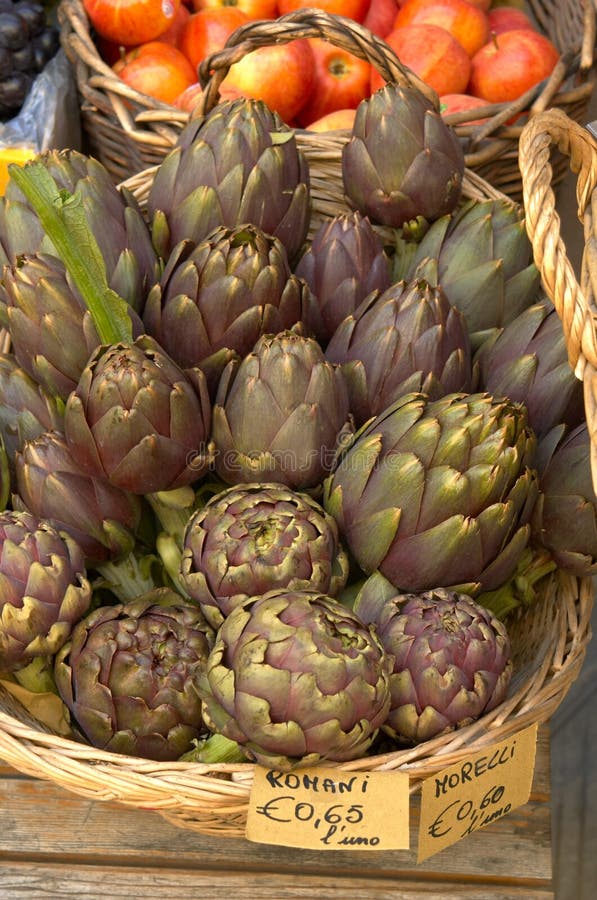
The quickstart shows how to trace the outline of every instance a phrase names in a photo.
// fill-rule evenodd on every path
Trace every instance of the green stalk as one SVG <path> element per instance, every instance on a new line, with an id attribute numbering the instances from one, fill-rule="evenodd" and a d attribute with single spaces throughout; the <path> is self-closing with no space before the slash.
<path id="1" fill-rule="evenodd" d="M 247 762 L 247 756 L 241 752 L 239 744 L 219 734 L 213 734 L 209 737 L 198 741 L 194 741 L 195 747 L 180 757 L 179 761 L 197 762 L 206 764 Z"/>
<path id="2" fill-rule="evenodd" d="M 37 215 L 43 228 L 68 272 L 90 312 L 101 342 L 105 344 L 132 343 L 132 326 L 126 301 L 109 287 L 103 258 L 96 240 L 88 224 L 80 196 L 59 189 L 54 179 L 42 163 L 34 160 L 23 166 L 12 164 L 7 167 L 11 178 L 23 193 Z"/>

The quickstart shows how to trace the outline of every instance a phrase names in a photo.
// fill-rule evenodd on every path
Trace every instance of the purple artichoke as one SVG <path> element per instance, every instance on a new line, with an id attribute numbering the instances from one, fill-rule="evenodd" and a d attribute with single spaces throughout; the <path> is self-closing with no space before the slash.
<path id="1" fill-rule="evenodd" d="M 50 656 L 58 651 L 70 635 L 72 627 L 88 610 L 92 596 L 91 587 L 87 579 L 83 551 L 74 540 L 27 512 L 5 511 L 0 514 L 0 671 L 16 671 L 28 665 L 34 658 Z"/>
<path id="2" fill-rule="evenodd" d="M 290 590 L 314 589 L 335 597 L 345 585 L 348 574 L 348 559 L 341 545 L 335 520 L 312 498 L 278 484 L 256 484 L 229 488 L 216 495 L 189 519 L 184 536 L 181 575 L 184 586 L 191 597 L 200 604 L 207 619 L 217 628 L 231 610 L 251 597 L 279 588 Z"/>
<path id="3" fill-rule="evenodd" d="M 504 624 L 468 596 L 439 588 L 419 594 L 396 594 L 366 582 L 355 604 L 355 611 L 364 622 L 373 626 L 386 652 L 395 658 L 393 673 L 390 677 L 391 705 L 383 730 L 402 743 L 417 744 L 469 724 L 496 707 L 505 697 L 512 674 L 510 641 Z"/>
<path id="4" fill-rule="evenodd" d="M 205 732 L 199 698 L 194 686 L 205 666 L 213 636 L 198 607 L 185 605 L 181 597 L 166 588 L 146 594 L 131 603 L 97 608 L 76 626 L 70 639 L 56 656 L 54 673 L 60 695 L 90 743 L 101 749 L 160 761 L 176 759 L 191 748 L 193 740 Z"/>
<path id="5" fill-rule="evenodd" d="M 65 434 L 73 459 L 89 474 L 104 478 L 123 490 L 143 494 L 176 488 L 198 480 L 211 462 L 211 446 L 209 442 L 210 404 L 205 378 L 200 371 L 184 373 L 151 338 L 142 335 L 133 344 L 102 345 L 92 356 L 75 391 L 69 396 L 65 416 Z"/>
<path id="6" fill-rule="evenodd" d="M 232 610 L 217 633 L 199 689 L 203 700 L 203 715 L 211 730 L 239 743 L 248 758 L 267 766 L 286 769 L 295 764 L 312 764 L 322 759 L 349 760 L 363 756 L 386 717 L 390 701 L 388 682 L 393 660 L 385 654 L 373 630 L 335 600 L 315 591 L 278 591 L 268 593 Z"/>

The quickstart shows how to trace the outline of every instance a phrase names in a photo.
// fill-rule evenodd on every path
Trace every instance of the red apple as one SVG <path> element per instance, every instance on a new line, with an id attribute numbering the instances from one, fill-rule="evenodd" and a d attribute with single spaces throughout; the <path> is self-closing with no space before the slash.
<path id="1" fill-rule="evenodd" d="M 491 32 L 495 34 L 500 34 L 505 31 L 523 29 L 532 29 L 537 30 L 525 12 L 519 9 L 511 7 L 495 7 L 489 11 L 488 16 Z"/>
<path id="2" fill-rule="evenodd" d="M 286 122 L 290 123 L 307 103 L 314 88 L 314 62 L 313 53 L 307 39 L 296 39 L 284 44 L 266 45 L 247 54 L 230 68 L 220 87 L 220 94 L 225 100 L 240 96 L 262 100 Z"/>
<path id="3" fill-rule="evenodd" d="M 449 93 L 440 96 L 440 111 L 443 117 L 457 112 L 466 111 L 487 105 L 487 101 L 477 97 L 464 93 Z M 485 119 L 471 119 L 467 119 L 465 123 L 460 123 L 465 125 L 479 124 L 487 120 Z"/>
<path id="4" fill-rule="evenodd" d="M 154 40 L 166 31 L 173 22 L 181 0 L 163 0 L 159 3 L 154 0 L 84 0 L 84 8 L 91 23 L 98 34 L 110 41 L 127 46 L 134 46 Z"/>
<path id="5" fill-rule="evenodd" d="M 311 123 L 307 127 L 308 131 L 323 132 L 333 130 L 348 130 L 352 129 L 356 112 L 354 108 L 348 109 L 340 109 L 330 113 Z"/>
<path id="6" fill-rule="evenodd" d="M 470 75 L 471 61 L 465 50 L 449 32 L 438 26 L 430 24 L 415 24 L 394 29 L 385 40 L 404 64 L 440 95 L 447 93 L 459 93 L 465 91 Z M 381 76 L 376 70 L 372 69 L 371 82 L 372 93 L 385 83 Z"/>
<path id="7" fill-rule="evenodd" d="M 488 41 L 490 34 L 488 18 L 486 12 L 465 0 L 407 0 L 397 14 L 394 25 L 395 28 L 414 24 L 432 24 L 446 29 L 461 45 L 470 57 Z"/>
<path id="8" fill-rule="evenodd" d="M 547 78 L 553 70 L 560 56 L 559 52 L 546 36 L 537 31 L 529 29 L 518 29 L 494 35 L 491 41 L 478 51 L 472 59 L 471 74 L 467 92 L 484 99 L 490 103 L 509 102 L 518 98 L 527 90 Z"/>
<path id="9" fill-rule="evenodd" d="M 400 4 L 397 0 L 371 0 L 369 9 L 363 21 L 363 25 L 369 29 L 374 35 L 384 38 L 393 30 L 393 24 L 397 14 Z"/>
<path id="10" fill-rule="evenodd" d="M 297 124 L 305 126 L 327 114 L 339 109 L 354 108 L 364 99 L 369 96 L 370 86 L 371 64 L 322 39 L 310 39 L 309 44 L 313 53 L 314 65 L 314 88 L 309 97 L 297 116 Z"/>
<path id="11" fill-rule="evenodd" d="M 125 57 L 114 64 L 113 71 L 126 83 L 138 91 L 166 103 L 172 104 L 184 89 L 196 81 L 196 73 L 188 60 L 181 51 L 170 44 L 156 40 L 139 45 L 128 52 Z"/>

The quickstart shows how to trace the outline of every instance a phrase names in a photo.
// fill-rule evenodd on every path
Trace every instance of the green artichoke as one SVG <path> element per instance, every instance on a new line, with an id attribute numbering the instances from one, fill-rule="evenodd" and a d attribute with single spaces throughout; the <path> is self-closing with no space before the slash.
<path id="1" fill-rule="evenodd" d="M 495 331 L 481 344 L 474 361 L 479 380 L 479 388 L 495 396 L 503 396 L 525 404 L 530 424 L 539 438 L 560 423 L 573 427 L 584 421 L 584 403 L 582 382 L 577 379 L 569 363 L 566 344 L 560 318 L 554 307 L 545 302 L 535 304 L 522 312 L 508 325 Z"/>
<path id="2" fill-rule="evenodd" d="M 272 589 L 305 590 L 310 588 L 334 597 L 345 587 L 348 575 L 348 558 L 341 545 L 335 520 L 312 498 L 277 484 L 256 484 L 229 488 L 216 495 L 192 515 L 185 530 L 180 576 L 189 595 L 200 604 L 207 619 L 217 628 L 231 610 L 251 597 L 263 594 Z"/>
<path id="3" fill-rule="evenodd" d="M 303 319 L 307 328 L 324 346 L 345 317 L 353 313 L 362 301 L 374 291 L 384 292 L 391 284 L 389 259 L 385 252 L 383 242 L 366 217 L 356 211 L 349 214 L 339 214 L 321 224 L 315 233 L 311 242 L 295 268 L 295 274 L 306 281 L 314 295 L 315 303 L 309 306 Z"/>
<path id="4" fill-rule="evenodd" d="M 50 393 L 65 400 L 76 387 L 82 372 L 91 354 L 101 343 L 87 308 L 68 277 L 64 265 L 58 258 L 44 253 L 20 258 L 17 266 L 5 267 L 0 285 L 0 301 L 4 300 L 6 321 L 11 337 L 12 350 L 20 366 Z M 142 331 L 141 323 L 130 305 L 129 314 L 136 334 Z"/>
<path id="5" fill-rule="evenodd" d="M 386 652 L 395 658 L 393 671 L 390 677 L 391 705 L 383 730 L 401 743 L 418 744 L 471 723 L 499 705 L 505 698 L 513 671 L 510 642 L 505 625 L 467 595 L 439 588 L 418 594 L 399 594 L 387 592 L 385 597 L 366 583 L 355 603 L 355 611 L 364 622 L 373 626 Z"/>
<path id="6" fill-rule="evenodd" d="M 161 761 L 174 760 L 191 749 L 193 740 L 205 733 L 200 701 L 194 686 L 205 666 L 213 636 L 198 607 L 185 605 L 181 597 L 168 589 L 162 589 L 142 596 L 130 603 L 99 607 L 76 625 L 70 639 L 56 656 L 54 674 L 59 693 L 78 725 L 92 745 L 108 751 Z"/>
<path id="7" fill-rule="evenodd" d="M 372 628 L 366 626 L 350 611 L 331 598 L 317 592 L 274 590 L 233 609 L 218 631 L 198 688 L 203 700 L 203 717 L 211 730 L 239 743 L 248 758 L 263 765 L 286 769 L 296 764 L 312 764 L 322 760 L 351 760 L 364 755 L 385 720 L 390 703 L 389 680 L 393 660 L 385 654 Z"/>
<path id="8" fill-rule="evenodd" d="M 260 100 L 239 99 L 219 103 L 205 117 L 192 119 L 180 134 L 177 144 L 168 154 L 157 169 L 148 197 L 148 211 L 154 244 L 165 260 L 177 243 L 185 238 L 199 244 L 218 226 L 233 228 L 250 223 L 279 239 L 286 249 L 290 260 L 294 259 L 306 239 L 310 215 L 309 165 L 297 145 L 293 131 Z"/>
<path id="9" fill-rule="evenodd" d="M 388 83 L 358 105 L 350 138 L 342 150 L 342 173 L 345 192 L 351 205 L 376 223 L 397 228 L 419 216 L 432 221 L 452 211 L 461 197 L 464 168 L 464 157 L 461 145 L 453 130 L 445 123 L 441 115 L 416 88 Z"/>
<path id="10" fill-rule="evenodd" d="M 143 335 L 131 344 L 102 345 L 92 356 L 75 391 L 69 396 L 65 413 L 65 435 L 73 458 L 86 473 L 103 478 L 125 491 L 142 494 L 172 489 L 198 480 L 210 465 L 212 452 L 209 441 L 210 403 L 204 376 L 198 371 L 184 373 L 150 337 Z"/>
<path id="11" fill-rule="evenodd" d="M 54 396 L 50 394 L 29 376 L 18 364 L 14 354 L 0 354 L 0 435 L 4 441 L 11 471 L 14 469 L 14 456 L 27 439 L 31 439 L 46 431 L 63 430 L 64 412 L 64 404 Z"/>
<path id="12" fill-rule="evenodd" d="M 343 540 L 366 575 L 378 570 L 401 591 L 423 591 L 439 585 L 468 593 L 495 588 L 509 578 L 529 540 L 531 515 L 537 494 L 537 475 L 532 466 L 536 443 L 523 406 L 482 394 L 453 393 L 433 401 L 421 394 L 406 395 L 358 431 L 324 484 L 323 506 L 337 520 Z"/>
<path id="13" fill-rule="evenodd" d="M 17 495 L 14 502 L 20 508 L 24 508 L 37 517 L 48 521 L 58 529 L 71 535 L 83 550 L 88 566 L 110 559 L 115 559 L 128 553 L 133 549 L 136 534 L 141 521 L 142 509 L 140 497 L 117 488 L 103 478 L 87 474 L 74 460 L 63 435 L 57 432 L 47 432 L 27 442 L 15 457 Z"/>
<path id="14" fill-rule="evenodd" d="M 281 242 L 252 225 L 243 225 L 233 228 L 219 227 L 196 246 L 189 241 L 177 246 L 168 259 L 161 281 L 149 292 L 143 318 L 147 331 L 182 368 L 202 366 L 208 358 L 225 349 L 233 350 L 241 357 L 249 353 L 262 334 L 282 331 L 301 321 L 314 301 L 307 285 L 291 273 L 286 252 Z"/>
<path id="15" fill-rule="evenodd" d="M 536 300 L 540 284 L 540 275 L 533 261 L 532 248 L 526 233 L 523 215 L 519 207 L 509 200 L 480 200 L 470 199 L 451 215 L 445 215 L 432 224 L 418 245 L 407 266 L 399 265 L 394 274 L 396 278 L 424 278 L 432 284 L 441 286 L 451 304 L 459 308 L 464 315 L 470 333 L 481 332 L 491 328 L 505 326 Z"/>
<path id="16" fill-rule="evenodd" d="M 579 577 L 597 573 L 597 501 L 592 483 L 591 466 L 592 447 L 586 421 L 564 434 L 564 428 L 555 428 L 541 440 L 538 448 L 539 468 L 539 494 L 532 521 L 533 539 L 541 546 L 547 549 L 560 568 Z"/>
<path id="17" fill-rule="evenodd" d="M 35 658 L 50 656 L 57 652 L 70 635 L 73 625 L 86 614 L 91 602 L 92 592 L 86 574 L 83 551 L 70 536 L 60 533 L 52 526 L 27 512 L 5 511 L 0 514 L 0 671 L 17 671 L 25 667 Z"/>
<path id="18" fill-rule="evenodd" d="M 151 234 L 135 198 L 124 188 L 117 189 L 105 167 L 97 160 L 80 152 L 70 150 L 48 150 L 36 157 L 36 162 L 42 163 L 60 189 L 72 194 L 84 209 L 90 229 L 99 245 L 110 287 L 136 310 L 140 312 L 147 290 L 158 278 L 157 257 L 152 245 Z M 0 264 L 16 264 L 19 256 L 41 252 L 57 256 L 56 249 L 45 232 L 37 215 L 13 180 L 9 179 L 4 196 L 0 198 Z"/>
<path id="19" fill-rule="evenodd" d="M 380 295 L 372 295 L 338 326 L 325 351 L 328 361 L 341 365 L 348 386 L 351 408 L 358 426 L 381 412 L 406 393 L 421 392 L 434 399 L 455 391 L 469 391 L 472 387 L 472 375 L 470 343 L 463 316 L 457 309 L 449 304 L 441 288 L 433 288 L 423 280 L 410 282 L 397 282 Z"/>
<path id="20" fill-rule="evenodd" d="M 230 484 L 266 481 L 278 482 L 299 490 L 316 487 L 331 469 L 334 454 L 343 434 L 352 429 L 347 390 L 340 368 L 326 361 L 318 342 L 295 331 L 286 331 L 275 335 L 265 335 L 260 338 L 251 354 L 244 358 L 237 369 L 232 363 L 224 370 L 214 405 L 212 437 L 215 445 L 215 470 L 222 480 Z"/>

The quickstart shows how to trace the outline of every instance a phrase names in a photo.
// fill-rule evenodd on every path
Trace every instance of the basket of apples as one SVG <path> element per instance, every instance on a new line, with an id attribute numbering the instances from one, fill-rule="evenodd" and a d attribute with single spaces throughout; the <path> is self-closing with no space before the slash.
<path id="1" fill-rule="evenodd" d="M 231 6 L 221 0 L 139 0 L 134 5 L 117 0 L 62 0 L 59 10 L 62 43 L 75 69 L 83 122 L 90 150 L 105 164 L 117 182 L 159 162 L 176 141 L 210 75 L 206 60 L 225 47 L 236 48 L 220 92 L 224 97 L 239 94 L 264 100 L 302 135 L 305 131 L 325 134 L 331 130 L 347 139 L 357 105 L 385 82 L 408 72 L 427 86 L 463 144 L 467 167 L 509 196 L 521 199 L 520 175 L 517 164 L 518 140 L 525 121 L 540 109 L 558 105 L 579 122 L 584 116 L 594 84 L 591 75 L 595 37 L 595 12 L 592 0 L 530 0 L 505 6 L 491 0 L 316 0 L 308 5 L 295 0 L 242 0 Z M 319 10 L 341 18 L 342 25 L 332 28 L 308 15 Z M 564 160 L 556 163 L 556 179 L 566 169 Z"/>

